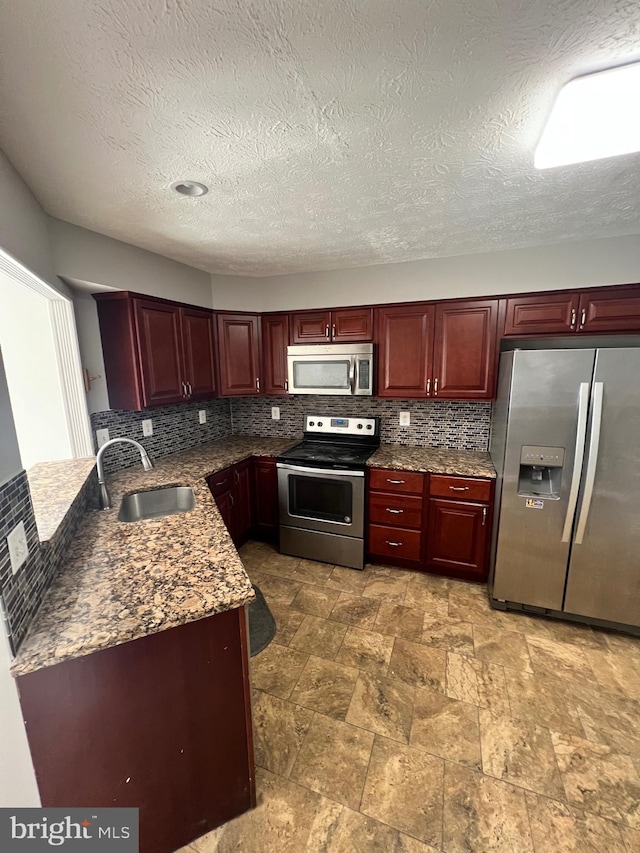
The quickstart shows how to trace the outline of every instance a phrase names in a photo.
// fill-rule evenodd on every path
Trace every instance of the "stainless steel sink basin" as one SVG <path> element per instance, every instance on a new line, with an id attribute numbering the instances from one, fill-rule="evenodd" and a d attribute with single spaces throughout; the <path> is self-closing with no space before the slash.
<path id="1" fill-rule="evenodd" d="M 129 522 L 135 522 L 141 520 L 161 517 L 186 512 L 194 508 L 196 502 L 193 490 L 188 487 L 167 487 L 153 490 L 134 493 L 123 498 L 118 517 L 118 521 Z"/>

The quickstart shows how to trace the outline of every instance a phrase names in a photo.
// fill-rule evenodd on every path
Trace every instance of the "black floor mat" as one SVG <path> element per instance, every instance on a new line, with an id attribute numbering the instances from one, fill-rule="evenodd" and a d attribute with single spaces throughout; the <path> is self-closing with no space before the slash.
<path id="1" fill-rule="evenodd" d="M 254 583 L 253 588 L 256 594 L 256 599 L 249 604 L 249 625 L 250 653 L 251 657 L 256 655 L 269 645 L 273 638 L 276 632 L 276 624 L 275 619 L 268 606 L 260 589 Z"/>

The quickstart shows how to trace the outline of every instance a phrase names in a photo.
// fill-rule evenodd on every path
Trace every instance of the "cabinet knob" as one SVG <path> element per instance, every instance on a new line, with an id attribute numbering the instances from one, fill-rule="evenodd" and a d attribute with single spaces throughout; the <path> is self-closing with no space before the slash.
<path id="1" fill-rule="evenodd" d="M 482 526 L 484 526 L 486 525 L 487 513 L 487 508 L 485 507 L 482 512 Z"/>

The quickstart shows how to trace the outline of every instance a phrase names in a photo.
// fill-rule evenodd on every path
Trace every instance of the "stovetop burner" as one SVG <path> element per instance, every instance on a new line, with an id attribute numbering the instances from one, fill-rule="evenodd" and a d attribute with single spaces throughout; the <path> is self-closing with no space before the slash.
<path id="1" fill-rule="evenodd" d="M 357 470 L 364 469 L 367 460 L 375 451 L 380 443 L 378 418 L 338 418 L 327 416 L 306 416 L 304 439 L 301 443 L 291 448 L 278 457 L 278 462 L 316 467 Z"/>

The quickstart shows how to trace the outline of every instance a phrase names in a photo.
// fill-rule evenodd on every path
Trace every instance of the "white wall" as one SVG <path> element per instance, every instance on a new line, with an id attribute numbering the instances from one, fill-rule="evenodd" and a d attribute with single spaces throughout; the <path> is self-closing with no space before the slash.
<path id="1" fill-rule="evenodd" d="M 4 363 L 22 462 L 27 469 L 38 462 L 72 458 L 73 454 L 51 322 L 49 300 L 24 286 L 15 282 L 0 271 L 0 345 L 3 351 Z"/>
<path id="2" fill-rule="evenodd" d="M 578 288 L 640 281 L 640 234 L 506 251 L 330 271 L 251 279 L 227 276 L 212 276 L 215 308 L 266 311 L 463 297 L 502 294 L 512 292 Z"/>
<path id="3" fill-rule="evenodd" d="M 0 341 L 0 486 L 7 482 L 23 470 L 18 444 L 9 394 L 3 362 L 1 346 Z"/>

